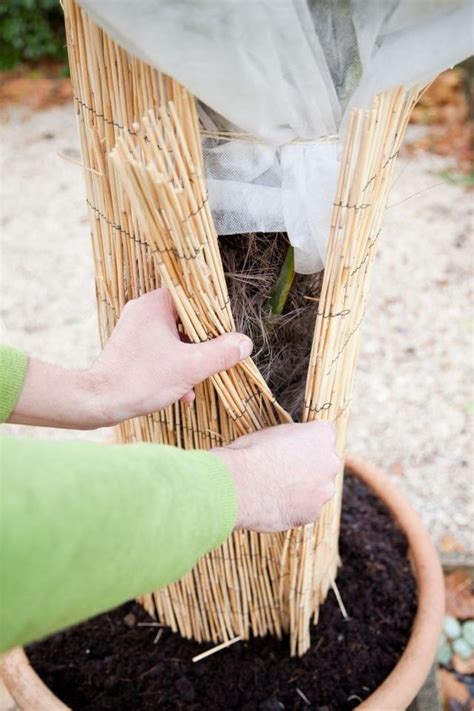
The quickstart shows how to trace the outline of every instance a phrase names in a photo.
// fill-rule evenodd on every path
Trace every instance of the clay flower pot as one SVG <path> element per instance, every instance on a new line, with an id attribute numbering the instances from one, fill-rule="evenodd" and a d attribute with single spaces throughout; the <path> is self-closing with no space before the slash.
<path id="1" fill-rule="evenodd" d="M 367 484 L 378 497 L 384 502 L 407 537 L 409 549 L 409 557 L 417 583 L 418 597 L 418 608 L 406 648 L 395 667 L 378 689 L 357 708 L 363 711 L 404 711 L 417 695 L 429 673 L 434 660 L 444 615 L 444 583 L 438 555 L 429 535 L 418 516 L 398 490 L 381 470 L 359 457 L 348 455 L 346 459 L 346 467 Z M 21 711 L 67 711 L 68 707 L 57 698 L 43 683 L 31 666 L 23 649 L 17 648 L 0 658 L 0 672 L 7 687 Z"/>
<path id="2" fill-rule="evenodd" d="M 406 536 L 409 548 L 409 557 L 417 584 L 418 598 L 418 608 L 407 645 L 397 664 L 381 686 L 357 708 L 363 711 L 404 711 L 414 699 L 426 680 L 435 658 L 445 610 L 444 581 L 440 561 L 435 547 L 428 533 L 418 515 L 408 503 L 403 495 L 383 472 L 360 457 L 353 455 L 346 455 L 346 468 L 350 470 L 369 486 L 376 495 L 383 501 Z"/>

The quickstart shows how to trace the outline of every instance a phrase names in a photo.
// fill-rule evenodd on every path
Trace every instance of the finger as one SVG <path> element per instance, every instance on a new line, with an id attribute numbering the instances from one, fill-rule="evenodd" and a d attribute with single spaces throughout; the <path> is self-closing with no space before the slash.
<path id="1" fill-rule="evenodd" d="M 164 287 L 160 287 L 128 303 L 139 310 L 143 317 L 148 321 L 158 321 L 166 326 L 175 333 L 177 333 L 176 324 L 178 316 L 174 302 L 168 289 Z"/>
<path id="2" fill-rule="evenodd" d="M 175 303 L 174 302 L 168 289 L 164 287 L 156 290 L 157 298 L 158 313 L 172 330 L 177 333 L 177 323 L 179 318 Z"/>
<path id="3" fill-rule="evenodd" d="M 312 420 L 312 421 L 304 423 L 307 430 L 309 431 L 310 428 L 316 433 L 325 437 L 330 446 L 334 447 L 336 442 L 336 430 L 333 424 L 326 420 Z"/>
<path id="4" fill-rule="evenodd" d="M 240 361 L 250 356 L 253 348 L 252 341 L 243 334 L 235 333 L 230 333 L 200 344 L 190 345 L 184 345 L 184 365 L 189 382 L 195 385 L 215 373 L 227 370 L 234 366 Z"/>
<path id="5" fill-rule="evenodd" d="M 318 422 L 320 430 L 324 428 L 325 434 L 331 446 L 334 447 L 336 443 L 336 430 L 333 424 L 326 420 L 319 420 Z"/>
<path id="6" fill-rule="evenodd" d="M 195 399 L 195 393 L 193 390 L 189 390 L 181 399 L 182 404 L 191 404 Z"/>

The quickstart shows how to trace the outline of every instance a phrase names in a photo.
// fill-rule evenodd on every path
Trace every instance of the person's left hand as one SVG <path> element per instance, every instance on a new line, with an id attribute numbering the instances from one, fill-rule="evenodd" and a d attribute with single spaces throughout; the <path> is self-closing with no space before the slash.
<path id="1" fill-rule="evenodd" d="M 80 429 L 91 429 L 113 425 L 128 419 L 160 410 L 179 400 L 190 403 L 194 398 L 193 387 L 214 373 L 229 369 L 252 353 L 252 341 L 243 334 L 230 333 L 200 344 L 192 344 L 182 341 L 178 332 L 176 315 L 169 292 L 163 287 L 127 303 L 109 340 L 93 365 L 85 371 L 71 371 L 30 357 L 23 389 L 9 422 L 14 423 Z"/>
<path id="2" fill-rule="evenodd" d="M 253 346 L 251 340 L 243 334 L 230 333 L 200 344 L 191 344 L 181 340 L 177 327 L 177 316 L 168 289 L 161 288 L 128 302 L 123 310 L 117 325 L 99 358 L 89 371 L 89 377 L 95 381 L 98 391 L 105 394 L 104 406 L 108 411 L 104 417 L 110 422 L 116 422 L 160 410 L 177 401 L 192 402 L 195 398 L 193 387 L 216 372 L 227 370 L 251 354 Z"/>

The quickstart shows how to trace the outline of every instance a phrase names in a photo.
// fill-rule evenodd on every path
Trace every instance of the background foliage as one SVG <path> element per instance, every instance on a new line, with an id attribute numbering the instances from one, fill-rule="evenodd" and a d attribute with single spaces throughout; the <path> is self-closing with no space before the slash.
<path id="1" fill-rule="evenodd" d="M 44 58 L 66 61 L 65 36 L 63 22 L 63 14 L 58 0 L 0 0 L 0 70 L 9 69 L 22 62 L 34 62 Z"/>

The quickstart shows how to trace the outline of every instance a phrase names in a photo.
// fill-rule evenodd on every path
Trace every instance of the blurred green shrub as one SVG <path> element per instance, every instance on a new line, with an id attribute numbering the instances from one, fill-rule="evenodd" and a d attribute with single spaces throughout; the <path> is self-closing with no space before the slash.
<path id="1" fill-rule="evenodd" d="M 0 70 L 10 69 L 20 62 L 33 62 L 46 58 L 65 61 L 67 54 L 62 11 L 58 0 L 0 0 Z"/>

